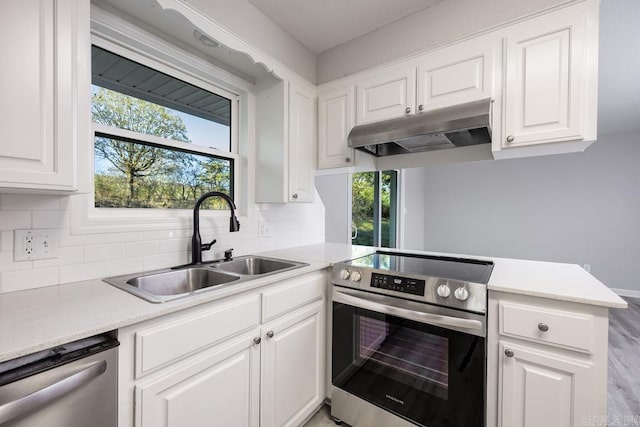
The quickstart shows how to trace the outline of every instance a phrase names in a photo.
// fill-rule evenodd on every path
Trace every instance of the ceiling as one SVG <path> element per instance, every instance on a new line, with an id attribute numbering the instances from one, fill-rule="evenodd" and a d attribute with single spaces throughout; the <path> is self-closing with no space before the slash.
<path id="1" fill-rule="evenodd" d="M 248 0 L 255 6 L 308 49 L 316 54 L 327 50 L 421 10 L 438 3 L 443 0 L 292 0 Z"/>

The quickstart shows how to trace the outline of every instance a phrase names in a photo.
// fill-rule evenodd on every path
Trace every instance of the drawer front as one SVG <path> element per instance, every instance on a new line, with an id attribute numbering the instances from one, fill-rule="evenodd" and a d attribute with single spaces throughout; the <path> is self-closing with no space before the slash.
<path id="1" fill-rule="evenodd" d="M 499 309 L 499 331 L 501 335 L 514 337 L 555 346 L 586 353 L 593 353 L 593 338 L 595 331 L 594 316 L 587 314 L 543 308 L 536 306 L 515 304 L 501 301 Z"/>
<path id="2" fill-rule="evenodd" d="M 203 349 L 242 332 L 255 327 L 259 324 L 259 293 L 246 297 L 236 298 L 195 313 L 190 314 L 170 322 L 139 331 L 135 334 L 136 358 L 136 379 L 171 362 Z"/>
<path id="3" fill-rule="evenodd" d="M 323 297 L 325 289 L 325 275 L 321 272 L 306 275 L 300 278 L 297 278 L 286 281 L 263 292 L 262 297 L 263 314 L 262 321 L 265 322 L 277 317 L 285 313 L 319 299 Z"/>

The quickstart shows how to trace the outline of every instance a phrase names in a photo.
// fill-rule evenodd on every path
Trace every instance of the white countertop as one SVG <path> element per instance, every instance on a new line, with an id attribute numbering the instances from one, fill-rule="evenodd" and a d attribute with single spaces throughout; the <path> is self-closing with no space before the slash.
<path id="1" fill-rule="evenodd" d="M 93 280 L 10 293 L 0 294 L 0 362 L 88 336 L 115 329 L 266 285 L 305 273 L 325 268 L 335 263 L 363 256 L 373 252 L 376 248 L 327 243 L 266 252 L 261 255 L 310 263 L 306 267 L 261 278 L 160 304 L 153 304 L 98 280 Z M 508 292 L 614 308 L 626 308 L 626 302 L 577 265 L 498 258 L 467 256 L 493 261 L 495 265 L 488 286 L 489 290 Z M 409 253 L 444 254 L 419 251 L 404 251 Z"/>

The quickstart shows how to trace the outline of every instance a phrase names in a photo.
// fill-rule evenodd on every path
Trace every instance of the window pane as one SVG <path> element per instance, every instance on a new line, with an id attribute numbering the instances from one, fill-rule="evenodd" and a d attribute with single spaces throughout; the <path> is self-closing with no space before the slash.
<path id="1" fill-rule="evenodd" d="M 103 136 L 96 136 L 94 153 L 95 181 L 95 206 L 103 208 L 149 208 L 192 209 L 195 202 L 200 195 L 209 191 L 221 191 L 233 197 L 231 172 L 232 168 L 232 160 L 157 147 L 134 141 L 129 141 Z M 208 199 L 202 208 L 217 209 L 229 209 L 222 199 Z"/>
<path id="2" fill-rule="evenodd" d="M 352 177 L 352 221 L 353 225 L 357 231 L 356 239 L 352 239 L 352 244 L 357 245 L 374 246 L 374 225 L 375 203 L 375 172 L 364 172 L 362 173 L 354 173 Z"/>
<path id="3" fill-rule="evenodd" d="M 231 152 L 231 100 L 190 84 L 95 46 L 92 46 L 92 116 L 94 122 L 130 130 Z"/>
<path id="4" fill-rule="evenodd" d="M 380 173 L 380 191 L 381 213 L 380 225 L 381 239 L 381 247 L 393 248 L 396 247 L 396 242 L 397 186 L 397 171 L 385 171 Z"/>
<path id="5" fill-rule="evenodd" d="M 375 172 L 353 173 L 352 178 L 352 225 L 354 231 L 352 235 L 352 244 L 393 248 L 397 247 L 396 231 L 397 227 L 397 185 L 398 175 L 397 171 L 384 171 L 382 172 Z"/>

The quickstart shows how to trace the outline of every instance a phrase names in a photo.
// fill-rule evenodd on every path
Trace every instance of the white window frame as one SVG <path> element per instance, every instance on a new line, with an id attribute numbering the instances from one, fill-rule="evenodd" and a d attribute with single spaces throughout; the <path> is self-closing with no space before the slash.
<path id="1" fill-rule="evenodd" d="M 92 6 L 92 27 L 91 44 L 231 100 L 231 152 L 224 151 L 138 133 L 115 127 L 92 123 L 90 141 L 78 141 L 84 148 L 79 150 L 82 180 L 87 181 L 81 189 L 84 194 L 71 197 L 71 230 L 73 234 L 189 228 L 191 224 L 192 210 L 186 209 L 95 208 L 94 191 L 94 141 L 96 131 L 161 145 L 171 148 L 179 148 L 195 154 L 212 155 L 233 160 L 233 186 L 234 202 L 240 211 L 246 211 L 247 195 L 241 193 L 243 176 L 248 172 L 241 169 L 240 144 L 239 130 L 242 95 L 250 89 L 249 83 L 194 56 L 112 15 L 99 12 L 97 20 Z M 201 213 L 201 219 L 211 218 L 216 225 L 226 223 L 229 213 L 225 210 L 206 210 Z M 164 54 L 161 59 L 159 52 Z"/>

